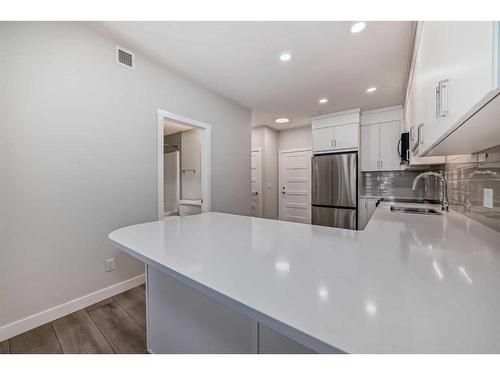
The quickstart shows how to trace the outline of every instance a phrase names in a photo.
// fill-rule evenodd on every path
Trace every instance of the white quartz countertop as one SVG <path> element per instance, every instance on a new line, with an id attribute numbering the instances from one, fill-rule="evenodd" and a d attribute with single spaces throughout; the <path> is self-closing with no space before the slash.
<path id="1" fill-rule="evenodd" d="M 141 224 L 119 229 L 110 234 L 109 238 L 122 250 L 207 293 L 227 298 L 238 309 L 247 310 L 254 316 L 267 318 L 266 323 L 284 333 L 289 329 L 291 337 L 320 351 L 329 351 L 320 345 L 309 345 L 316 342 L 348 353 L 500 353 L 500 233 L 454 212 L 436 216 L 391 212 L 389 203 L 381 203 L 364 231 L 355 231 L 219 213 L 211 213 L 182 217 L 167 217 L 162 221 Z M 390 203 L 405 206 L 409 204 Z"/>

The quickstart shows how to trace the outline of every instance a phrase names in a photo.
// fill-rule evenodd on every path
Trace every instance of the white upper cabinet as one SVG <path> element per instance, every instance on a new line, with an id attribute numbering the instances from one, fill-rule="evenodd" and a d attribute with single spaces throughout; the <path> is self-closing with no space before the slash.
<path id="1" fill-rule="evenodd" d="M 334 148 L 334 127 L 328 127 L 326 128 L 312 129 L 312 136 L 313 148 L 314 152 L 328 152 Z"/>
<path id="2" fill-rule="evenodd" d="M 379 170 L 380 145 L 379 144 L 379 124 L 370 124 L 361 126 L 361 149 L 360 153 L 361 165 L 361 171 L 375 171 Z"/>
<path id="3" fill-rule="evenodd" d="M 354 149 L 358 148 L 359 144 L 359 123 L 349 124 L 339 125 L 334 127 L 334 150 L 347 150 Z"/>
<path id="4" fill-rule="evenodd" d="M 400 165 L 399 142 L 401 135 L 403 112 L 401 106 L 391 107 L 368 111 L 363 112 L 361 116 L 361 143 L 360 147 L 361 171 L 381 171 L 400 170 Z"/>
<path id="5" fill-rule="evenodd" d="M 397 120 L 379 124 L 380 138 L 380 170 L 400 170 L 400 162 L 401 158 L 399 154 L 399 143 L 401 136 L 401 121 Z"/>
<path id="6" fill-rule="evenodd" d="M 318 153 L 337 152 L 357 150 L 359 146 L 359 109 L 340 112 L 318 117 L 312 119 L 312 132 L 313 152 Z"/>
<path id="7" fill-rule="evenodd" d="M 500 143 L 500 131 L 492 125 L 500 104 L 498 77 L 499 64 L 498 59 L 498 22 L 469 22 L 437 21 L 418 23 L 414 49 L 414 57 L 409 79 L 405 110 L 406 127 L 410 132 L 413 156 L 436 156 L 477 152 Z"/>

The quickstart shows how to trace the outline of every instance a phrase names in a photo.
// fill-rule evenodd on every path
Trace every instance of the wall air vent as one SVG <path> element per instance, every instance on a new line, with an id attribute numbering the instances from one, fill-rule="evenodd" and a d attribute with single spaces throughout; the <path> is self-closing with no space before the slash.
<path id="1" fill-rule="evenodd" d="M 135 68 L 135 57 L 131 52 L 127 50 L 117 46 L 116 48 L 117 60 L 118 63 L 126 66 L 130 68 Z"/>

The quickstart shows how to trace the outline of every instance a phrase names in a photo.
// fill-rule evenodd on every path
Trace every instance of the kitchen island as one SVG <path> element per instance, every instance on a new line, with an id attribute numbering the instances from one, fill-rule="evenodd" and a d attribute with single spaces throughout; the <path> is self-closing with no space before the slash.
<path id="1" fill-rule="evenodd" d="M 168 217 L 161 221 L 135 225 L 113 231 L 109 237 L 116 246 L 147 264 L 147 314 L 148 348 L 153 353 L 268 353 L 272 352 L 367 353 L 500 353 L 500 233 L 452 211 L 436 216 L 391 212 L 389 203 L 381 203 L 363 232 L 212 212 L 187 217 Z"/>

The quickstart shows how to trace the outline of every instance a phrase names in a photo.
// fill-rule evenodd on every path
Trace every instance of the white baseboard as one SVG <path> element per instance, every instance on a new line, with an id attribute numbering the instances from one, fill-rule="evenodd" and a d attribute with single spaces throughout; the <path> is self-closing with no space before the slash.
<path id="1" fill-rule="evenodd" d="M 103 300 L 145 283 L 145 275 L 143 274 L 132 278 L 86 295 L 67 302 L 19 320 L 0 327 L 0 342 L 37 327 L 64 316 Z"/>

